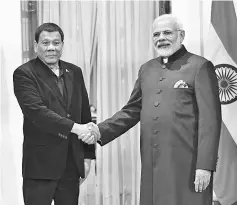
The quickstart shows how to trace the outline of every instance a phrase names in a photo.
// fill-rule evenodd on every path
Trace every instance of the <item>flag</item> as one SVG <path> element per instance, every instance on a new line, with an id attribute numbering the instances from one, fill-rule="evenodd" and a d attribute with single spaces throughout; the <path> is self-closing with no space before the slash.
<path id="1" fill-rule="evenodd" d="M 214 175 L 214 191 L 217 198 L 221 205 L 232 205 L 237 204 L 237 18 L 236 14 L 237 8 L 237 3 L 232 1 L 212 1 L 211 10 L 211 15 L 210 28 L 206 42 L 204 46 L 204 55 L 207 59 L 211 60 L 215 67 L 215 71 L 218 79 L 220 100 L 222 105 L 222 125 L 218 156 L 217 170 Z"/>

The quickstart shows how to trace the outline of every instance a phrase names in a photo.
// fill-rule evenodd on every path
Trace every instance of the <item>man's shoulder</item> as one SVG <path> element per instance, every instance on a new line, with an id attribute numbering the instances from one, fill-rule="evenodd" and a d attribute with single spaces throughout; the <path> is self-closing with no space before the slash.
<path id="1" fill-rule="evenodd" d="M 157 58 L 152 58 L 154 59 L 151 59 L 147 61 L 141 65 L 140 70 L 142 70 L 146 68 L 153 67 L 155 66 L 156 67 L 155 65 L 158 63 Z"/>
<path id="2" fill-rule="evenodd" d="M 60 60 L 61 65 L 67 69 L 72 70 L 74 72 L 78 73 L 82 73 L 82 69 L 78 66 L 72 63 L 66 61 Z"/>
<path id="3" fill-rule="evenodd" d="M 139 73 L 142 74 L 143 74 L 145 70 L 147 72 L 154 71 L 154 67 L 156 70 L 159 66 L 159 63 L 158 58 L 155 58 L 151 59 L 147 61 L 140 66 Z"/>
<path id="4" fill-rule="evenodd" d="M 157 58 L 152 58 L 154 59 L 151 59 L 144 63 L 142 66 L 150 66 L 157 63 L 157 61 L 158 63 Z"/>
<path id="5" fill-rule="evenodd" d="M 190 54 L 190 55 L 188 59 L 187 60 L 188 64 L 189 62 L 191 66 L 195 71 L 196 69 L 196 75 L 200 70 L 201 69 L 208 68 L 213 69 L 214 67 L 213 63 L 209 60 L 202 56 L 191 53 Z"/>
<path id="6" fill-rule="evenodd" d="M 191 62 L 195 62 L 199 64 L 202 64 L 209 61 L 208 59 L 204 58 L 204 57 L 193 53 L 187 52 L 189 54 L 189 58 L 188 61 Z"/>
<path id="7" fill-rule="evenodd" d="M 80 70 L 82 69 L 78 66 L 72 63 L 62 60 L 60 60 L 61 64 L 64 66 L 66 66 L 72 69 L 76 70 Z"/>
<path id="8" fill-rule="evenodd" d="M 20 70 L 27 72 L 32 72 L 32 70 L 34 63 L 36 59 L 31 59 L 33 60 L 30 60 L 24 63 L 16 68 L 15 71 Z"/>

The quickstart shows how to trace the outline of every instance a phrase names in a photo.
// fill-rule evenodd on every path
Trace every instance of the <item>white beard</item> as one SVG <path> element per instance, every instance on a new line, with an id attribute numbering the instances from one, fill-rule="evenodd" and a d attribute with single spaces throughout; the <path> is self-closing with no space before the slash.
<path id="1" fill-rule="evenodd" d="M 174 53 L 181 48 L 181 39 L 179 35 L 177 39 L 177 40 L 173 45 L 169 45 L 169 46 L 165 48 L 161 48 L 155 47 L 156 53 L 157 51 L 158 56 L 163 57 L 168 57 L 172 55 Z"/>

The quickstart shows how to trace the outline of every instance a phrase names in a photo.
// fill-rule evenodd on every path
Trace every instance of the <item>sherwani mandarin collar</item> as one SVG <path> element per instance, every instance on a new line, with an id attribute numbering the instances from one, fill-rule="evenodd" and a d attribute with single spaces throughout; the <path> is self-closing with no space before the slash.
<path id="1" fill-rule="evenodd" d="M 175 61 L 179 59 L 186 53 L 187 53 L 187 51 L 184 45 L 182 45 L 180 49 L 175 52 L 175 53 L 168 57 L 168 62 L 166 63 L 170 64 L 168 63 L 173 63 Z M 158 57 L 157 60 L 161 63 L 159 64 L 164 64 L 163 62 L 163 58 L 165 57 Z"/>

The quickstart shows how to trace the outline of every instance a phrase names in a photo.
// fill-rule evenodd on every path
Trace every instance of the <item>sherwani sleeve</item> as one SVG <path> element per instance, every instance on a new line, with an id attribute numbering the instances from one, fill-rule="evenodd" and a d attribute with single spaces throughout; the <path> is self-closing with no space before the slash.
<path id="1" fill-rule="evenodd" d="M 214 171 L 216 170 L 217 157 L 218 153 L 218 149 L 220 136 L 221 124 L 222 121 L 221 116 L 221 106 L 219 98 L 219 92 L 218 83 L 213 64 L 209 61 L 207 61 L 202 64 L 197 73 L 195 79 L 195 93 L 197 102 L 198 112 L 198 137 L 197 158 L 196 169 L 202 169 Z"/>
<path id="2" fill-rule="evenodd" d="M 139 71 L 138 79 L 136 81 L 132 92 L 129 100 L 125 106 L 119 111 L 116 113 L 110 118 L 98 124 L 99 129 L 101 134 L 101 139 L 99 142 L 102 146 L 108 143 L 121 135 L 137 124 L 140 120 L 140 112 L 142 107 L 142 103 L 141 82 L 141 71 Z"/>

